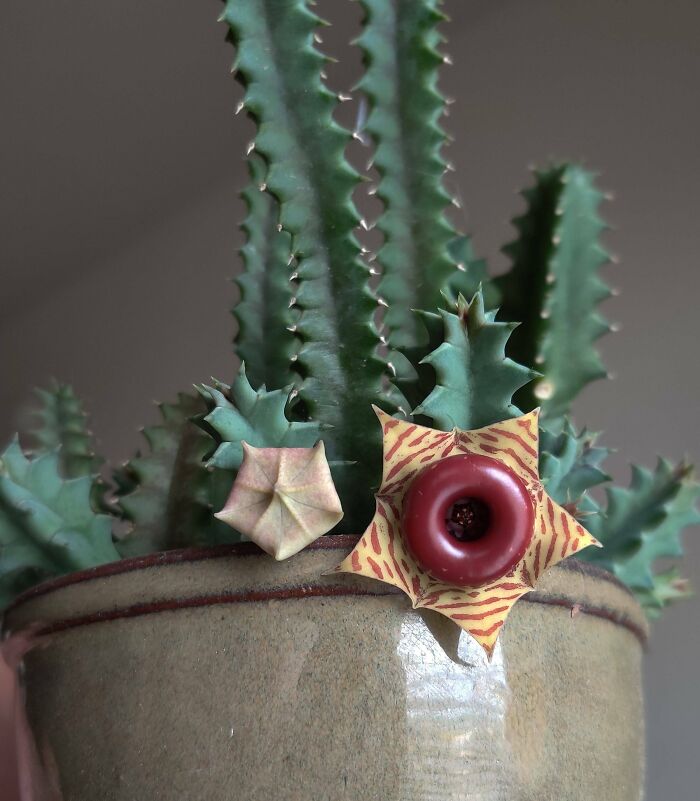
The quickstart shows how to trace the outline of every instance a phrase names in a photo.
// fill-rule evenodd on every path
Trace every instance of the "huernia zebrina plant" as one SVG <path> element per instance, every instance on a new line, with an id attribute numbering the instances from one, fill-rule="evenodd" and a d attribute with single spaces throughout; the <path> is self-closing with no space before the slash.
<path id="1" fill-rule="evenodd" d="M 611 293 L 600 273 L 609 258 L 601 239 L 606 227 L 599 214 L 603 196 L 590 173 L 575 164 L 557 164 L 535 172 L 512 243 L 504 249 L 512 264 L 505 276 L 490 280 L 469 239 L 454 227 L 448 212 L 453 200 L 445 186 L 447 137 L 440 122 L 447 102 L 439 89 L 444 21 L 439 0 L 361 0 L 365 19 L 357 44 L 364 58 L 365 73 L 355 90 L 337 96 L 326 84 L 321 21 L 311 0 L 229 0 L 222 15 L 236 52 L 234 72 L 244 89 L 239 106 L 257 127 L 247 155 L 250 182 L 243 194 L 246 204 L 235 345 L 241 365 L 230 382 L 199 386 L 160 408 L 162 422 L 146 429 L 144 451 L 110 474 L 95 455 L 80 402 L 69 388 L 58 383 L 41 392 L 37 427 L 5 450 L 0 461 L 0 607 L 43 579 L 119 559 L 166 549 L 237 542 L 242 536 L 227 523 L 247 520 L 225 501 L 237 476 L 238 498 L 264 498 L 271 468 L 284 484 L 266 521 L 271 552 L 288 556 L 289 543 L 275 541 L 274 521 L 303 545 L 323 532 L 364 535 L 346 568 L 371 575 L 373 562 L 391 584 L 412 577 L 405 591 L 424 605 L 460 606 L 461 586 L 475 586 L 458 570 L 439 587 L 418 562 L 401 571 L 396 548 L 420 554 L 405 538 L 425 512 L 411 494 L 410 481 L 434 482 L 465 458 L 468 468 L 511 471 L 525 489 L 534 515 L 525 544 L 506 566 L 522 585 L 506 591 L 511 604 L 530 586 L 521 573 L 572 554 L 608 568 L 631 587 L 651 617 L 688 590 L 675 569 L 656 571 L 657 560 L 681 555 L 681 530 L 697 521 L 698 487 L 688 466 L 661 461 L 653 471 L 634 467 L 629 488 L 612 487 L 603 467 L 607 452 L 595 435 L 577 428 L 569 417 L 572 401 L 589 382 L 606 376 L 595 342 L 610 329 L 598 307 Z M 479 503 L 453 502 L 447 527 L 464 541 L 489 523 Z M 367 108 L 360 128 L 350 132 L 335 121 L 338 105 L 352 97 Z M 366 143 L 371 168 L 351 166 L 347 152 L 354 137 Z M 377 195 L 382 210 L 369 222 L 356 209 L 364 192 Z M 368 247 L 362 231 L 376 225 L 380 246 Z M 602 504 L 590 491 L 605 486 L 607 498 Z M 597 539 L 605 548 L 583 548 Z"/>

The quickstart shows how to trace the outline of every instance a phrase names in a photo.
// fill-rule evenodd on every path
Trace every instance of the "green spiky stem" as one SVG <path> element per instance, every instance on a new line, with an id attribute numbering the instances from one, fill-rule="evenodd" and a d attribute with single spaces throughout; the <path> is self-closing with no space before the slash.
<path id="1" fill-rule="evenodd" d="M 475 429 L 518 415 L 520 411 L 511 403 L 514 393 L 534 377 L 534 373 L 505 356 L 506 343 L 517 324 L 495 322 L 495 312 L 485 312 L 483 297 L 479 291 L 469 304 L 460 295 L 456 314 L 441 310 L 444 332 L 442 344 L 422 361 L 434 369 L 436 378 L 434 390 L 416 410 L 416 414 L 429 416 L 436 427 L 446 430 L 456 428 Z"/>
<path id="2" fill-rule="evenodd" d="M 212 512 L 223 504 L 234 475 L 223 470 L 214 475 L 205 468 L 204 459 L 211 448 L 211 438 L 193 421 L 208 411 L 203 398 L 181 394 L 176 404 L 160 404 L 161 423 L 143 429 L 149 448 L 147 453 L 135 457 L 123 468 L 119 482 L 122 488 L 119 497 L 119 505 L 126 519 L 133 523 L 133 529 L 117 543 L 121 556 L 135 556 L 168 549 L 237 541 L 237 535 L 214 518 Z"/>
<path id="3" fill-rule="evenodd" d="M 326 432 L 320 424 L 314 421 L 295 421 L 290 414 L 290 390 L 267 391 L 262 388 L 255 390 L 248 381 L 244 366 L 231 387 L 219 383 L 214 387 L 201 387 L 202 391 L 214 406 L 205 419 L 207 424 L 216 437 L 218 445 L 208 464 L 217 474 L 220 470 L 235 472 L 240 468 L 243 457 L 242 441 L 259 448 L 312 448 L 320 439 L 325 438 Z M 341 497 L 347 529 L 357 531 L 366 524 L 364 507 L 355 507 L 344 492 Z M 348 487 L 348 465 L 331 459 L 330 465 L 336 487 Z M 367 489 L 366 482 L 359 487 Z"/>
<path id="4" fill-rule="evenodd" d="M 372 402 L 392 410 L 391 392 L 386 389 L 385 364 L 376 357 L 378 337 L 373 320 L 377 304 L 368 287 L 368 272 L 359 257 L 360 249 L 353 232 L 360 222 L 351 197 L 360 180 L 343 155 L 351 136 L 332 119 L 338 100 L 323 84 L 321 74 L 325 59 L 313 46 L 313 33 L 321 22 L 303 0 L 229 0 L 224 13 L 237 49 L 237 75 L 245 87 L 244 105 L 258 126 L 254 148 L 267 162 L 266 187 L 280 202 L 280 224 L 292 237 L 292 247 L 297 261 L 296 330 L 299 341 L 296 366 L 302 379 L 298 392 L 309 416 L 331 427 L 325 439 L 331 459 L 356 465 L 356 477 L 350 476 L 343 497 L 353 497 L 371 513 L 371 494 L 359 489 L 379 478 L 379 431 L 371 407 Z M 377 456 L 368 462 L 368 453 Z"/>
<path id="5" fill-rule="evenodd" d="M 363 50 L 366 72 L 358 87 L 366 93 L 371 109 L 365 127 L 376 145 L 374 164 L 381 176 L 376 192 L 385 207 L 376 224 L 385 237 L 377 256 L 383 270 L 377 293 L 387 302 L 384 325 L 389 346 L 402 350 L 424 344 L 427 337 L 419 317 L 411 311 L 418 308 L 435 309 L 444 304 L 442 294 L 457 271 L 448 246 L 457 235 L 444 214 L 452 199 L 442 184 L 447 165 L 440 151 L 448 140 L 439 123 L 445 108 L 445 99 L 438 89 L 438 74 L 444 58 L 437 48 L 443 39 L 437 27 L 445 18 L 440 9 L 442 0 L 361 0 L 367 16 L 364 29 L 357 41 Z"/>
<path id="6" fill-rule="evenodd" d="M 518 320 L 523 323 L 510 341 L 509 354 L 517 361 L 539 371 L 544 376 L 538 383 L 522 392 L 516 400 L 526 411 L 540 405 L 544 416 L 555 417 L 566 413 L 572 401 L 586 384 L 607 374 L 595 346 L 597 339 L 609 330 L 609 326 L 597 310 L 598 304 L 610 295 L 610 291 L 599 275 L 600 268 L 609 258 L 599 239 L 605 227 L 597 212 L 603 196 L 595 187 L 591 174 L 576 166 L 564 165 L 536 173 L 534 187 L 523 193 L 528 205 L 527 211 L 513 222 L 519 233 L 518 239 L 504 250 L 512 258 L 512 270 L 495 282 L 502 294 L 501 314 L 503 319 Z"/>
<path id="7" fill-rule="evenodd" d="M 295 338 L 291 330 L 293 319 L 291 304 L 293 294 L 289 264 L 291 252 L 291 240 L 287 231 L 278 231 L 279 209 L 276 199 L 264 189 L 266 166 L 260 157 L 253 153 L 248 157 L 251 183 L 242 194 L 248 209 L 248 214 L 242 226 L 247 241 L 241 250 L 244 268 L 237 281 L 240 291 L 240 299 L 233 311 L 238 323 L 236 350 L 241 360 L 246 363 L 250 380 L 257 387 L 265 385 L 272 389 L 288 386 L 297 377 L 291 370 L 290 361 L 295 349 Z"/>
<path id="8" fill-rule="evenodd" d="M 322 425 L 314 421 L 297 421 L 290 413 L 290 389 L 270 391 L 252 389 L 243 367 L 231 387 L 219 383 L 214 387 L 200 387 L 213 406 L 205 421 L 217 439 L 217 448 L 207 464 L 217 473 L 223 470 L 233 473 L 240 468 L 243 457 L 242 441 L 259 448 L 283 447 L 288 448 L 311 448 L 321 439 L 325 439 L 326 431 Z M 347 530 L 358 531 L 366 524 L 364 507 L 355 507 L 346 494 L 340 494 L 346 521 Z M 346 487 L 349 482 L 348 474 L 349 466 L 336 460 L 330 460 L 330 466 L 336 487 Z M 360 487 L 367 488 L 367 480 Z"/>
<path id="9" fill-rule="evenodd" d="M 41 449 L 45 451 L 58 451 L 61 468 L 66 478 L 73 478 L 96 475 L 104 461 L 95 455 L 91 435 L 87 427 L 87 416 L 80 400 L 70 385 L 53 382 L 48 389 L 38 389 L 37 393 L 41 401 L 41 408 L 36 412 L 41 424 L 33 433 Z"/>
<path id="10" fill-rule="evenodd" d="M 671 569 L 654 575 L 653 586 L 648 588 L 637 588 L 634 593 L 641 604 L 649 619 L 653 621 L 659 619 L 666 606 L 681 600 L 687 600 L 693 596 L 693 591 L 688 580 L 683 578 L 675 567 Z"/>
<path id="11" fill-rule="evenodd" d="M 244 364 L 232 385 L 218 384 L 214 387 L 201 387 L 200 391 L 208 398 L 212 407 L 204 420 L 218 438 L 218 446 L 208 462 L 209 466 L 219 470 L 236 471 L 240 468 L 243 457 L 242 441 L 257 448 L 270 447 L 302 448 L 313 447 L 321 437 L 321 426 L 315 422 L 292 421 L 287 417 L 290 389 L 269 391 L 252 388 L 247 376 Z"/>
<path id="12" fill-rule="evenodd" d="M 47 389 L 38 389 L 37 394 L 41 401 L 41 407 L 35 412 L 40 422 L 38 428 L 33 430 L 32 434 L 40 452 L 56 451 L 59 455 L 59 460 L 62 477 L 70 479 L 88 476 L 92 479 L 91 500 L 96 511 L 112 512 L 105 498 L 108 487 L 99 472 L 105 460 L 95 454 L 93 438 L 87 426 L 87 417 L 82 403 L 75 393 L 71 386 L 54 381 Z"/>
<path id="13" fill-rule="evenodd" d="M 658 581 L 663 583 L 665 577 L 655 574 L 655 564 L 658 559 L 682 555 L 681 533 L 686 527 L 700 523 L 697 503 L 700 496 L 700 485 L 695 482 L 691 468 L 683 464 L 675 466 L 665 460 L 659 460 L 654 472 L 633 465 L 630 488 L 612 487 L 607 490 L 607 508 L 586 522 L 587 528 L 605 545 L 604 549 L 595 553 L 583 552 L 580 558 L 597 563 L 613 572 L 637 593 L 642 601 L 654 597 Z"/>
<path id="14" fill-rule="evenodd" d="M 16 438 L 0 457 L 0 605 L 4 606 L 11 601 L 14 594 L 49 576 L 59 575 L 116 560 L 120 557 L 113 544 L 110 519 L 93 511 L 90 499 L 92 484 L 89 476 L 66 480 L 61 476 L 58 452 L 45 452 L 32 459 L 25 457 Z"/>
<path id="15" fill-rule="evenodd" d="M 602 465 L 610 453 L 609 449 L 595 445 L 597 436 L 584 430 L 577 434 L 569 420 L 564 418 L 555 430 L 551 430 L 546 423 L 540 428 L 540 477 L 549 495 L 558 503 L 565 507 L 586 525 L 588 516 L 599 512 L 599 507 L 588 493 L 592 489 L 610 480 L 610 476 L 602 470 Z"/>

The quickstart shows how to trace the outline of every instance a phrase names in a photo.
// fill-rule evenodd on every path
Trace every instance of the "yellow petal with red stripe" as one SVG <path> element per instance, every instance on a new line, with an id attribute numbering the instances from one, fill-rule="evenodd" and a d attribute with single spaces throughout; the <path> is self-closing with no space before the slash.
<path id="1" fill-rule="evenodd" d="M 570 514 L 547 495 L 539 479 L 538 461 L 539 447 L 538 409 L 525 415 L 477 430 L 444 432 L 393 418 L 375 408 L 383 430 L 383 476 L 381 486 L 376 496 L 376 512 L 369 526 L 352 552 L 336 569 L 381 581 L 396 587 L 408 595 L 414 608 L 430 608 L 449 618 L 475 638 L 490 656 L 509 612 L 518 599 L 531 590 L 544 570 L 585 547 L 599 544 Z M 413 479 L 426 467 L 437 461 L 461 453 L 482 455 L 499 461 L 512 470 L 527 488 L 535 508 L 535 529 L 525 555 L 512 570 L 487 585 L 479 587 L 458 587 L 439 582 L 424 571 L 406 550 L 401 533 L 401 512 L 404 496 Z"/>

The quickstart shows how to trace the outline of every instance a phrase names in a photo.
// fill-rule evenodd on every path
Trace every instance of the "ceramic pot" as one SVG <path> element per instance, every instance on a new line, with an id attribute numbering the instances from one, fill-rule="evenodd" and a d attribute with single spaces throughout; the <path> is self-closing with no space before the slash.
<path id="1" fill-rule="evenodd" d="M 7 616 L 10 629 L 40 621 L 52 633 L 48 646 L 29 655 L 26 667 L 29 714 L 38 740 L 49 744 L 57 760 L 66 801 L 490 801 L 638 801 L 643 780 L 643 714 L 639 675 L 647 624 L 635 600 L 611 575 L 569 560 L 545 573 L 536 591 L 515 604 L 490 664 L 470 637 L 437 613 L 412 610 L 406 597 L 387 585 L 347 575 L 323 576 L 351 550 L 355 538 L 327 537 L 287 562 L 277 563 L 251 545 L 174 552 L 125 561 L 59 579 L 28 592 Z"/>

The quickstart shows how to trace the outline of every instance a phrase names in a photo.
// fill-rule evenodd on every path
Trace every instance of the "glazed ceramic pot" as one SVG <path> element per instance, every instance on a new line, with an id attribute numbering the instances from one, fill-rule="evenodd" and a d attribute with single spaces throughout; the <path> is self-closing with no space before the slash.
<path id="1" fill-rule="evenodd" d="M 536 590 L 515 605 L 490 663 L 476 644 L 448 620 L 432 612 L 413 612 L 406 597 L 387 585 L 347 575 L 323 576 L 351 550 L 355 538 L 326 537 L 287 562 L 277 563 L 252 545 L 174 552 L 117 563 L 47 583 L 27 593 L 7 616 L 10 629 L 40 621 L 51 634 L 48 646 L 29 655 L 26 668 L 29 713 L 38 741 L 48 743 L 57 760 L 66 801 L 471 801 L 638 801 L 643 782 L 643 715 L 640 675 L 646 624 L 635 599 L 612 576 L 570 560 L 546 572 Z"/>

